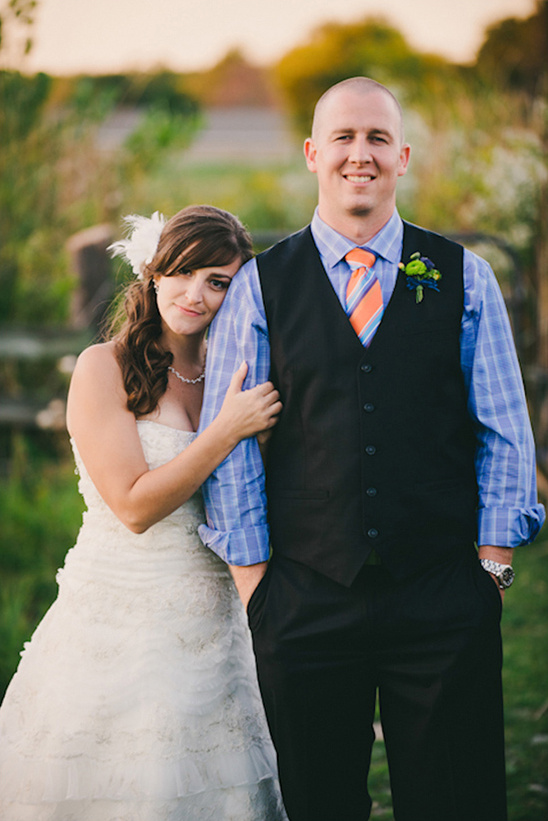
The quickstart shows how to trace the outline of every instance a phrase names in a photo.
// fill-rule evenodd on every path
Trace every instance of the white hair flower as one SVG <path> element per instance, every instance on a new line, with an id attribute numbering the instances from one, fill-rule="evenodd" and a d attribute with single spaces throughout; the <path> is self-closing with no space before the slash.
<path id="1" fill-rule="evenodd" d="M 145 266 L 151 263 L 156 251 L 160 237 L 166 221 L 163 215 L 157 211 L 149 218 L 138 215 L 129 215 L 124 218 L 124 222 L 130 231 L 127 239 L 118 241 L 110 245 L 107 250 L 111 252 L 111 256 L 121 256 L 128 261 L 138 279 L 143 280 Z"/>

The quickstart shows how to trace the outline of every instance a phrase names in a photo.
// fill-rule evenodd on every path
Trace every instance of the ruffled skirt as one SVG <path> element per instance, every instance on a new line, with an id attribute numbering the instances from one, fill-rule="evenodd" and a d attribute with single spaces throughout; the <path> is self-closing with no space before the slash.
<path id="1" fill-rule="evenodd" d="M 249 634 L 244 614 L 226 567 L 199 543 L 193 527 L 181 535 L 181 527 L 171 522 L 140 536 L 104 532 L 104 520 L 89 516 L 58 577 L 60 593 L 22 653 L 22 658 L 0 710 L 0 820 L 5 821 L 235 821 L 279 821 L 285 817 L 279 795 L 274 754 L 260 700 Z M 180 550 L 183 536 L 187 550 Z"/>

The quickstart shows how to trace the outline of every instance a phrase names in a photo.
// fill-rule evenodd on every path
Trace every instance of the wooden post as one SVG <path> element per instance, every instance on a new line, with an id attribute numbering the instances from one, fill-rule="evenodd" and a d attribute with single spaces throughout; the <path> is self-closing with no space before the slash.
<path id="1" fill-rule="evenodd" d="M 71 258 L 73 267 L 78 276 L 78 285 L 74 293 L 70 312 L 72 328 L 81 329 L 89 328 L 95 332 L 99 330 L 107 312 L 114 290 L 114 284 L 111 272 L 111 265 L 106 249 L 113 240 L 113 234 L 111 226 L 107 224 L 101 224 L 79 232 L 71 237 L 66 244 Z"/>

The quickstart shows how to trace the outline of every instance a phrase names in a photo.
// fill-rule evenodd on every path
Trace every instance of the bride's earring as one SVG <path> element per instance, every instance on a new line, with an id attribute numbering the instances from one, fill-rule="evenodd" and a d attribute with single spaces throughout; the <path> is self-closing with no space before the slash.
<path id="1" fill-rule="evenodd" d="M 157 296 L 159 292 L 159 286 L 158 282 L 154 280 L 153 283 L 153 287 L 156 294 Z"/>

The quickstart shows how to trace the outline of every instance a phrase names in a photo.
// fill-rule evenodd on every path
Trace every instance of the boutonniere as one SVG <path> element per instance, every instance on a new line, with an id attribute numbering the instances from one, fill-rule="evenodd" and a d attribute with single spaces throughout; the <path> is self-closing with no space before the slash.
<path id="1" fill-rule="evenodd" d="M 442 276 L 440 272 L 435 267 L 433 262 L 427 257 L 421 256 L 420 252 L 416 252 L 410 256 L 410 261 L 405 265 L 400 261 L 399 266 L 406 276 L 406 286 L 411 290 L 415 289 L 416 297 L 416 303 L 420 303 L 423 299 L 425 287 L 439 291 L 438 283 Z"/>

